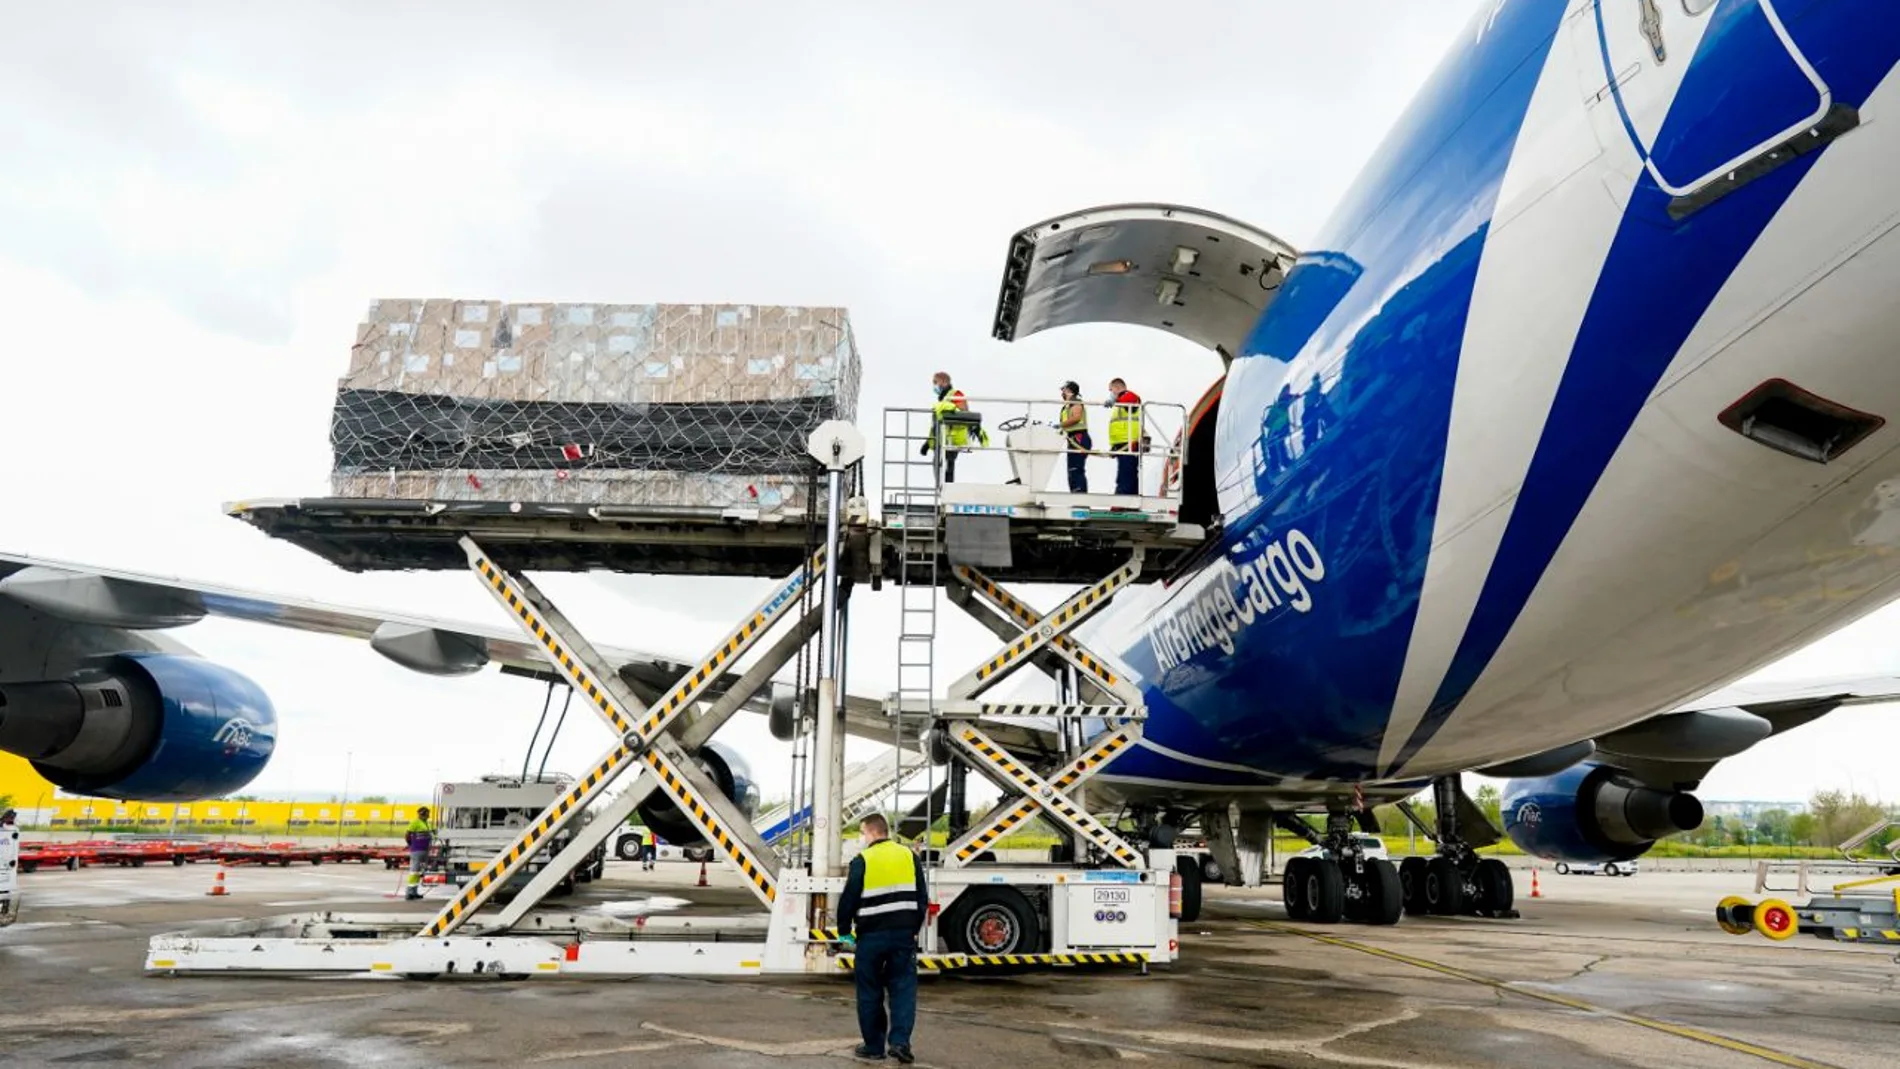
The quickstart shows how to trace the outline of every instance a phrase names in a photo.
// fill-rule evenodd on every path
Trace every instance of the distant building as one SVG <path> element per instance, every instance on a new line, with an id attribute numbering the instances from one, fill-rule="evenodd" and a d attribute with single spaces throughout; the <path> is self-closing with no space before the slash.
<path id="1" fill-rule="evenodd" d="M 1705 821 L 1717 817 L 1750 821 L 1757 819 L 1760 813 L 1771 810 L 1779 810 L 1791 816 L 1806 812 L 1809 806 L 1805 801 L 1741 800 L 1703 800 Z"/>

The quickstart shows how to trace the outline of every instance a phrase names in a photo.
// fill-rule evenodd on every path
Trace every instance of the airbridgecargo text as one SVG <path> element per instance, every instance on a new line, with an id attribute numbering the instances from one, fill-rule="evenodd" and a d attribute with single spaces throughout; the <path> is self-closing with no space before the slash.
<path id="1" fill-rule="evenodd" d="M 1313 595 L 1308 582 L 1316 584 L 1325 578 L 1325 565 L 1317 548 L 1305 534 L 1295 528 L 1244 563 L 1227 556 L 1208 570 L 1211 578 L 1185 600 L 1182 607 L 1161 617 L 1148 637 L 1160 671 L 1166 671 L 1207 650 L 1216 648 L 1233 655 L 1237 633 L 1283 605 L 1303 614 L 1313 607 Z"/>

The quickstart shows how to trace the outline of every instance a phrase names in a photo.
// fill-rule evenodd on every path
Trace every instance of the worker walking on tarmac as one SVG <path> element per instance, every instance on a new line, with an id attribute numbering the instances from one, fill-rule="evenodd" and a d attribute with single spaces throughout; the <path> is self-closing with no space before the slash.
<path id="1" fill-rule="evenodd" d="M 409 867 L 405 885 L 405 900 L 416 900 L 421 898 L 421 879 L 433 842 L 433 828 L 430 818 L 431 812 L 428 807 L 418 807 L 406 830 L 405 841 L 409 859 Z"/>
<path id="2" fill-rule="evenodd" d="M 1089 451 L 1093 449 L 1088 427 L 1086 409 L 1079 396 L 1079 386 L 1073 381 L 1063 382 L 1060 388 L 1062 404 L 1059 426 L 1067 441 L 1067 475 L 1069 492 L 1081 494 L 1088 492 L 1086 466 Z"/>
<path id="3" fill-rule="evenodd" d="M 643 866 L 643 871 L 651 871 L 655 868 L 657 857 L 657 844 L 655 834 L 650 827 L 641 830 L 641 855 Z"/>
<path id="4" fill-rule="evenodd" d="M 1115 378 L 1109 382 L 1110 399 L 1104 406 L 1111 409 L 1108 435 L 1110 452 L 1117 453 L 1115 495 L 1134 496 L 1139 493 L 1139 458 L 1143 436 L 1142 399 L 1127 388 L 1123 379 Z"/>
<path id="5" fill-rule="evenodd" d="M 990 441 L 979 421 L 974 427 L 967 421 L 945 421 L 951 412 L 967 413 L 969 408 L 967 399 L 961 390 L 955 389 L 947 372 L 938 371 L 932 378 L 935 401 L 932 407 L 933 418 L 930 437 L 923 445 L 919 453 L 928 457 L 940 439 L 945 443 L 941 463 L 943 475 L 942 483 L 954 483 L 957 454 L 969 446 L 973 431 L 979 445 L 987 447 Z"/>
<path id="6" fill-rule="evenodd" d="M 863 1042 L 853 1053 L 859 1058 L 882 1059 L 887 1053 L 906 1065 L 914 1061 L 910 1042 L 916 1013 L 918 939 L 927 916 L 928 895 L 921 867 L 912 851 L 891 840 L 888 821 L 880 814 L 871 814 L 860 823 L 863 848 L 852 861 L 837 913 L 838 927 L 854 945 L 857 1013 Z"/>
<path id="7" fill-rule="evenodd" d="M 9 806 L 0 812 L 0 928 L 16 923 L 18 917 L 19 834 L 16 824 L 16 812 Z"/>

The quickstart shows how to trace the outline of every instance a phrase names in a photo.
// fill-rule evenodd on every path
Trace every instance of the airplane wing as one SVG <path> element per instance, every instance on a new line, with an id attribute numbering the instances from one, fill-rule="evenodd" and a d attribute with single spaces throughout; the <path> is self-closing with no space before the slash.
<path id="1" fill-rule="evenodd" d="M 512 628 L 406 614 L 351 608 L 165 576 L 104 568 L 41 557 L 0 553 L 0 594 L 56 618 L 105 627 L 154 630 L 181 627 L 211 616 L 365 640 L 375 651 L 405 668 L 436 676 L 465 676 L 494 663 L 511 672 L 547 679 L 557 678 L 542 650 Z M 651 703 L 673 686 L 694 664 L 670 654 L 597 645 L 596 652 L 615 666 L 639 699 Z M 889 745 L 893 740 L 892 727 L 881 700 L 849 694 L 844 698 L 846 733 Z M 997 725 L 991 734 L 1016 748 L 1060 752 L 1055 735 L 1019 725 Z M 769 714 L 775 687 L 764 687 L 742 707 L 752 713 Z M 727 673 L 709 684 L 704 699 L 714 699 L 739 680 L 736 673 Z"/>
<path id="2" fill-rule="evenodd" d="M 1866 675 L 1783 682 L 1740 682 L 1720 689 L 1685 706 L 1593 740 L 1598 759 L 1629 771 L 1651 784 L 1668 784 L 1687 789 L 1699 783 L 1718 762 L 1740 753 L 1763 740 L 1801 726 L 1843 707 L 1900 702 L 1900 675 Z"/>

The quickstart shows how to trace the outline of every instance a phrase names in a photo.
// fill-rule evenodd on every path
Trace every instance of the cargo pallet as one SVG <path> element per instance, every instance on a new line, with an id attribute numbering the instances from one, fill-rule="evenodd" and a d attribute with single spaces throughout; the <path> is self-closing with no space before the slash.
<path id="1" fill-rule="evenodd" d="M 154 973 L 276 972 L 525 978 L 662 974 L 843 974 L 854 960 L 835 928 L 834 906 L 844 886 L 843 815 L 862 804 L 842 765 L 847 731 L 891 741 L 899 829 L 920 813 L 928 829 L 939 793 L 933 782 L 906 811 L 906 786 L 918 768 L 948 764 L 952 799 L 970 770 L 1003 788 L 1004 802 L 923 860 L 933 900 L 918 965 L 926 972 L 1171 963 L 1177 958 L 1180 885 L 1172 849 L 1128 842 L 1088 812 L 1085 783 L 1137 740 L 1145 712 L 1119 671 L 1071 635 L 1124 587 L 1170 568 L 1203 545 L 1204 532 L 1179 522 L 1173 499 L 1042 494 L 1034 477 L 1014 486 L 946 486 L 916 448 L 937 432 L 926 409 L 886 413 L 884 518 L 842 499 L 843 476 L 863 460 L 863 439 L 851 425 L 831 421 L 813 433 L 809 448 L 829 486 L 823 530 L 757 511 L 330 500 L 239 504 L 232 514 L 350 570 L 468 568 L 609 730 L 608 746 L 565 792 L 420 926 L 413 915 L 306 914 L 153 938 L 145 966 Z M 654 701 L 645 704 L 524 571 L 597 569 L 654 574 L 774 576 L 772 593 Z M 665 793 L 757 899 L 764 913 L 729 918 L 647 917 L 639 923 L 536 909 L 557 884 L 656 791 Z M 809 830 L 775 850 L 702 771 L 693 754 L 808 644 L 817 633 L 815 714 L 800 717 L 793 750 L 808 774 L 791 810 Z M 846 714 L 844 642 L 851 583 L 895 584 L 903 601 L 898 690 L 879 713 Z M 937 594 L 947 587 L 951 601 L 999 635 L 1001 649 L 939 695 L 931 661 Z M 1069 831 L 1079 863 L 1009 866 L 986 863 L 988 845 L 1035 813 Z M 985 691 L 1030 664 L 1058 678 L 1064 701 L 1033 706 L 983 701 Z M 503 909 L 486 908 L 545 842 L 588 810 L 595 815 Z M 1007 581 L 1064 582 L 1082 589 L 1045 616 L 1004 590 Z M 1057 718 L 1067 741 L 1059 754 L 1019 747 L 1021 717 Z M 734 664 L 789 619 L 798 623 L 736 680 Z M 1055 455 L 1030 460 L 1045 477 Z"/>

